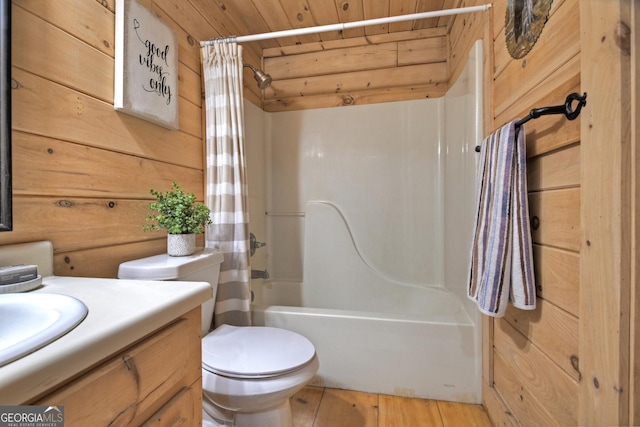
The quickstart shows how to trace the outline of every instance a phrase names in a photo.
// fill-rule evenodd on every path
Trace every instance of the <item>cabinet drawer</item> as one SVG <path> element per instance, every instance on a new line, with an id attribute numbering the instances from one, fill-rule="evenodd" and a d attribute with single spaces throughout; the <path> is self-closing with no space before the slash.
<path id="1" fill-rule="evenodd" d="M 63 405 L 65 410 L 65 425 L 70 427 L 79 426 L 113 426 L 140 425 L 155 413 L 181 390 L 200 384 L 201 371 L 200 308 L 198 307 L 164 328 L 161 329 L 80 377 L 34 403 L 40 405 Z"/>
<path id="2" fill-rule="evenodd" d="M 193 387 L 183 389 L 148 420 L 143 425 L 143 427 L 191 427 L 201 425 L 202 415 L 202 400 L 201 381 Z"/>

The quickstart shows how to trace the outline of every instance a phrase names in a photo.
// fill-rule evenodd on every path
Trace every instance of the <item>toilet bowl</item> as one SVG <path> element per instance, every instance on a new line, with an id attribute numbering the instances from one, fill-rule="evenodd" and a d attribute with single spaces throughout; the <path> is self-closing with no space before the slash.
<path id="1" fill-rule="evenodd" d="M 202 304 L 202 372 L 203 394 L 203 426 L 210 427 L 228 426 L 247 427 L 292 427 L 292 420 L 289 398 L 308 383 L 317 374 L 319 362 L 313 345 L 308 339 L 297 333 L 279 328 L 263 327 L 241 327 L 226 325 L 210 330 L 220 266 L 223 258 L 221 251 L 205 249 L 185 257 L 172 257 L 164 254 L 126 262 L 120 265 L 118 275 L 122 279 L 197 281 L 206 281 L 212 285 L 212 299 Z"/>
<path id="2" fill-rule="evenodd" d="M 301 335 L 287 330 L 268 327 L 239 327 L 222 325 L 203 338 L 202 345 L 203 369 L 203 426 L 213 426 L 232 425 L 241 427 L 248 426 L 291 426 L 292 422 L 289 398 L 311 380 L 317 372 L 319 365 L 314 346 L 310 341 Z"/>

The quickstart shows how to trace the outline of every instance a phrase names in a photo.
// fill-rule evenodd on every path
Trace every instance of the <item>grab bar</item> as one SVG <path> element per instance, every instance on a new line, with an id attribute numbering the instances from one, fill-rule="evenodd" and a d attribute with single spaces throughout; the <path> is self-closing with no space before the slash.
<path id="1" fill-rule="evenodd" d="M 278 216 L 299 217 L 303 217 L 305 216 L 305 212 L 295 212 L 297 211 L 287 212 L 268 211 L 264 214 L 268 216 L 272 216 L 276 217 Z"/>

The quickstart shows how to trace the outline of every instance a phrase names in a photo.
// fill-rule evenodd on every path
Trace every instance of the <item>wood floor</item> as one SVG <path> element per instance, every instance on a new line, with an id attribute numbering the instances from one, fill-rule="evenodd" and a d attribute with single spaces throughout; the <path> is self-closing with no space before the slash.
<path id="1" fill-rule="evenodd" d="M 413 398 L 404 398 L 385 395 L 307 386 L 291 398 L 294 427 L 459 427 L 493 427 L 482 406 Z"/>

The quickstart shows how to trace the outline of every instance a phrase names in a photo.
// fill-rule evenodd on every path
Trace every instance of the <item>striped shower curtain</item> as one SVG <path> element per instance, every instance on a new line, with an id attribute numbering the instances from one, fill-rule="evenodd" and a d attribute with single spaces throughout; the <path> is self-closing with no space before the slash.
<path id="1" fill-rule="evenodd" d="M 206 137 L 206 203 L 212 211 L 212 223 L 206 231 L 206 247 L 220 249 L 224 254 L 224 260 L 221 266 L 213 323 L 215 327 L 224 324 L 239 326 L 250 326 L 250 288 L 248 199 L 245 169 L 242 47 L 234 42 L 221 41 L 201 48 L 205 91 Z"/>

